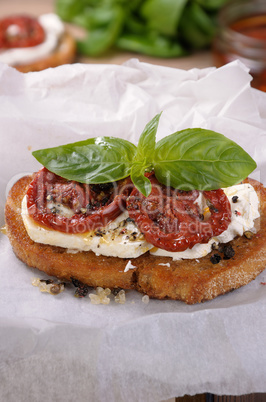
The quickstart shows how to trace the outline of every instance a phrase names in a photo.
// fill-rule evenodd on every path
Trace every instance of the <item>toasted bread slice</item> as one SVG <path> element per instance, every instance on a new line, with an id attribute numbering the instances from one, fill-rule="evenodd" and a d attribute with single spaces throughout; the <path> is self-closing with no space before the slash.
<path id="1" fill-rule="evenodd" d="M 97 256 L 92 252 L 69 253 L 67 249 L 36 243 L 30 239 L 24 226 L 21 215 L 21 203 L 32 177 L 27 175 L 15 183 L 8 196 L 5 209 L 6 225 L 7 233 L 14 251 L 18 258 L 31 267 L 36 268 L 60 279 L 69 281 L 76 279 L 83 283 L 93 287 L 135 289 L 153 298 L 181 300 L 189 304 L 197 303 L 212 299 L 220 295 L 247 284 L 266 268 L 266 190 L 261 183 L 253 180 L 248 180 L 254 187 L 260 199 L 260 217 L 257 221 L 258 232 L 249 239 L 245 236 L 236 238 L 230 243 L 235 251 L 235 255 L 230 259 L 223 259 L 217 264 L 213 264 L 210 259 L 210 254 L 200 259 L 175 261 L 168 257 L 156 257 L 147 253 L 131 261 L 136 268 L 124 272 L 128 259 L 101 256 Z"/>
<path id="2" fill-rule="evenodd" d="M 14 67 L 19 71 L 24 73 L 31 72 L 40 71 L 52 67 L 56 67 L 60 65 L 72 63 L 75 59 L 76 55 L 76 44 L 75 40 L 69 32 L 65 32 L 60 39 L 58 44 L 56 48 L 50 55 L 46 56 L 35 62 L 23 65 L 15 65 Z"/>

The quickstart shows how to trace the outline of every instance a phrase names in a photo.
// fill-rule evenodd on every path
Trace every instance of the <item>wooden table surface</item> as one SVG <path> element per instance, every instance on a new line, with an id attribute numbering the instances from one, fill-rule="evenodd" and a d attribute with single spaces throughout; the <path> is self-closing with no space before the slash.
<path id="1" fill-rule="evenodd" d="M 168 59 L 160 59 L 127 52 L 111 52 L 101 57 L 93 58 L 79 57 L 77 61 L 82 63 L 105 64 L 121 64 L 131 58 L 137 58 L 141 61 L 144 62 L 187 70 L 193 68 L 204 68 L 213 66 L 213 59 L 210 51 L 206 51 L 202 52 L 198 52 L 187 57 Z M 54 12 L 54 0 L 0 0 L 0 18 L 12 14 L 27 13 L 34 16 L 37 16 L 44 13 Z M 266 402 L 266 393 L 264 394 L 254 394 L 239 396 L 221 396 L 209 394 L 202 394 L 198 395 L 173 398 L 166 402 L 252 402 Z M 71 25 L 67 24 L 67 29 L 77 38 L 84 36 L 84 32 L 80 29 Z"/>

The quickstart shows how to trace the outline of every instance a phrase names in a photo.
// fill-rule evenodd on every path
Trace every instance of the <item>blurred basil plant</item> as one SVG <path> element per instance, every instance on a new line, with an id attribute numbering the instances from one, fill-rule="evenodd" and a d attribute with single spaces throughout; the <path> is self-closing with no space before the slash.
<path id="1" fill-rule="evenodd" d="M 78 52 L 87 56 L 100 56 L 113 47 L 125 50 L 162 58 L 179 57 L 198 49 L 206 48 L 210 45 L 216 30 L 216 22 L 218 10 L 229 0 L 56 0 L 55 6 L 56 12 L 65 22 L 69 22 L 84 28 L 88 33 L 84 40 L 78 40 Z"/>

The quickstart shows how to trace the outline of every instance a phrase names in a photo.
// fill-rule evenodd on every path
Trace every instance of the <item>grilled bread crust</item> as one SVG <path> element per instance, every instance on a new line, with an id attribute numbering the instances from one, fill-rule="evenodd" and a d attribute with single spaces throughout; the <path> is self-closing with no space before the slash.
<path id="1" fill-rule="evenodd" d="M 124 272 L 128 259 L 101 256 L 97 256 L 92 252 L 86 252 L 70 253 L 64 248 L 37 243 L 31 240 L 26 231 L 21 215 L 21 203 L 32 177 L 26 176 L 15 183 L 10 192 L 6 202 L 5 213 L 7 234 L 16 255 L 19 259 L 31 267 L 37 268 L 50 276 L 54 276 L 65 281 L 78 280 L 84 284 L 94 287 L 134 289 L 152 298 L 181 300 L 188 304 L 199 303 L 208 300 L 245 285 L 257 277 L 266 267 L 266 190 L 260 182 L 249 179 L 246 180 L 255 188 L 260 200 L 260 217 L 256 222 L 258 232 L 249 239 L 244 236 L 236 238 L 230 242 L 235 252 L 235 256 L 230 259 L 222 259 L 218 264 L 213 264 L 210 260 L 211 254 L 196 260 L 186 260 L 174 261 L 168 257 L 159 257 L 153 256 L 147 253 L 131 261 L 136 268 Z"/>
<path id="2" fill-rule="evenodd" d="M 60 65 L 72 63 L 76 56 L 76 43 L 73 37 L 69 33 L 65 32 L 60 39 L 58 44 L 55 50 L 49 55 L 35 62 L 29 64 L 23 65 L 15 65 L 14 68 L 23 73 L 39 71 L 52 67 L 56 67 Z"/>

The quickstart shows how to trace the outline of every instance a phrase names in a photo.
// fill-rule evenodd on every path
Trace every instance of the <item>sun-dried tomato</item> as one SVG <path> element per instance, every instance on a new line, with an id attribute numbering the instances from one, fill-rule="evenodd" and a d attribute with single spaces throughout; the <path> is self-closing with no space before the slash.
<path id="1" fill-rule="evenodd" d="M 131 182 L 129 178 L 109 184 L 90 185 L 67 180 L 51 172 L 43 167 L 35 176 L 33 180 L 30 184 L 27 191 L 27 205 L 29 215 L 37 222 L 45 226 L 62 232 L 71 233 L 82 233 L 99 229 L 104 227 L 120 215 L 125 208 L 125 201 L 129 191 L 131 190 Z M 64 212 L 64 208 L 68 210 L 69 216 Z"/>
<path id="2" fill-rule="evenodd" d="M 182 251 L 193 246 L 198 243 L 206 243 L 211 237 L 216 236 L 226 230 L 231 220 L 231 209 L 230 204 L 223 190 L 203 191 L 203 195 L 206 199 L 209 206 L 210 216 L 205 220 L 196 201 L 200 192 L 195 190 L 189 191 L 182 191 L 165 186 L 159 183 L 154 174 L 148 175 L 152 185 L 152 190 L 150 195 L 146 198 L 135 188 L 131 193 L 127 201 L 127 208 L 129 215 L 135 222 L 144 235 L 146 240 L 157 247 L 171 252 Z"/>
<path id="3" fill-rule="evenodd" d="M 13 16 L 4 18 L 0 20 L 0 48 L 5 48 L 3 49 L 11 48 L 32 47 L 40 44 L 44 41 L 45 35 L 44 29 L 40 24 L 37 19 L 27 16 L 22 16 Z"/>

